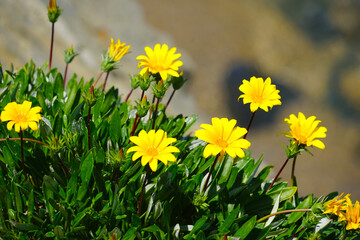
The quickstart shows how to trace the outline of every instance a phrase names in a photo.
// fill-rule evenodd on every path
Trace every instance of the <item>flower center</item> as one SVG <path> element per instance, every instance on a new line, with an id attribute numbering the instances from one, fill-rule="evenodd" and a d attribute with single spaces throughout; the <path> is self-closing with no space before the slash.
<path id="1" fill-rule="evenodd" d="M 217 139 L 216 141 L 216 145 L 217 145 L 224 149 L 225 148 L 228 146 L 228 142 L 222 139 Z"/>
<path id="2" fill-rule="evenodd" d="M 15 122 L 19 122 L 17 123 L 22 122 L 26 122 L 27 120 L 27 116 L 26 115 L 22 113 L 18 113 L 16 117 Z"/>
<path id="3" fill-rule="evenodd" d="M 158 72 L 166 70 L 168 68 L 165 67 L 161 64 L 157 64 L 153 66 L 153 70 L 154 69 Z"/>
<path id="4" fill-rule="evenodd" d="M 264 99 L 262 95 L 255 95 L 253 98 L 253 102 L 256 103 L 262 103 Z"/>
<path id="5" fill-rule="evenodd" d="M 157 149 L 153 147 L 148 147 L 147 150 L 147 154 L 154 157 L 155 155 L 156 157 L 159 153 Z"/>

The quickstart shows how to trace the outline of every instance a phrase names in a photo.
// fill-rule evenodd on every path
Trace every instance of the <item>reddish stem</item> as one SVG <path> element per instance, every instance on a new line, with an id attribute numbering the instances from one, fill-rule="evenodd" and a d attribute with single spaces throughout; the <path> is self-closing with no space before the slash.
<path id="1" fill-rule="evenodd" d="M 289 160 L 289 159 L 288 157 L 277 174 L 271 184 L 267 190 L 268 191 L 270 190 L 276 181 L 282 171 L 288 162 Z"/>
<path id="2" fill-rule="evenodd" d="M 134 89 L 131 89 L 131 90 L 128 94 L 125 100 L 126 103 L 133 92 Z"/>
<path id="3" fill-rule="evenodd" d="M 208 175 L 202 190 L 202 191 L 204 194 L 207 187 L 210 177 L 211 176 L 215 166 L 218 159 L 219 155 L 217 155 L 211 168 Z"/>
<path id="4" fill-rule="evenodd" d="M 176 90 L 174 89 L 167 103 L 166 102 L 165 110 L 166 110 L 169 104 L 173 97 Z"/>
<path id="5" fill-rule="evenodd" d="M 142 201 L 145 189 L 146 183 L 147 180 L 150 174 L 150 169 L 148 166 L 147 171 L 142 187 L 142 188 L 138 201 L 138 209 L 137 214 L 140 218 L 141 213 Z"/>
<path id="6" fill-rule="evenodd" d="M 66 63 L 64 74 L 63 85 L 64 90 L 65 90 L 66 82 L 67 75 L 68 69 L 68 63 Z"/>
<path id="7" fill-rule="evenodd" d="M 104 82 L 103 89 L 102 87 L 102 92 L 104 92 L 108 78 L 110 72 L 107 72 Z"/>
<path id="8" fill-rule="evenodd" d="M 160 102 L 160 98 L 157 98 L 157 101 L 155 110 L 153 116 L 152 129 L 156 130 L 155 129 L 155 122 L 157 117 L 158 107 L 158 106 Z"/>
<path id="9" fill-rule="evenodd" d="M 243 139 L 246 139 L 248 133 L 254 118 L 256 112 L 257 111 L 253 112 L 251 118 L 247 127 L 247 132 L 244 136 Z"/>
<path id="10" fill-rule="evenodd" d="M 53 45 L 54 39 L 54 29 L 55 23 L 52 23 L 51 39 L 50 51 L 49 62 L 49 71 L 51 70 L 52 62 Z"/>

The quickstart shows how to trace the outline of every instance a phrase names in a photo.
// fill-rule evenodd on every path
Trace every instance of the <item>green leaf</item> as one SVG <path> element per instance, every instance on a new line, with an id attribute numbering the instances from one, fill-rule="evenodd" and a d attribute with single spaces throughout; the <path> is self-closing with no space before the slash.
<path id="1" fill-rule="evenodd" d="M 255 226 L 256 225 L 256 221 L 257 217 L 255 216 L 253 216 L 253 217 L 243 224 L 240 229 L 238 229 L 234 235 L 234 237 L 239 237 L 241 239 L 245 239 Z"/>
<path id="2" fill-rule="evenodd" d="M 122 238 L 122 240 L 134 240 L 137 236 L 136 237 L 137 228 L 133 227 L 131 227 L 125 234 Z"/>
<path id="3" fill-rule="evenodd" d="M 197 232 L 206 222 L 208 218 L 207 216 L 203 216 L 203 217 L 196 221 L 195 225 L 194 223 L 193 229 L 190 232 L 190 233 L 185 236 L 184 235 L 184 239 L 191 239 L 193 238 L 193 234 Z"/>
<path id="4" fill-rule="evenodd" d="M 121 128 L 120 123 L 121 119 L 118 110 L 115 110 L 112 115 L 110 123 L 109 131 L 110 133 L 110 137 L 113 142 L 118 142 L 121 136 Z"/>
<path id="5" fill-rule="evenodd" d="M 221 184 L 227 181 L 231 173 L 232 168 L 234 159 L 231 157 L 229 156 L 225 158 L 223 165 L 223 167 L 220 178 L 218 182 L 218 184 Z"/>
<path id="6" fill-rule="evenodd" d="M 266 195 L 272 198 L 274 202 L 275 202 L 279 194 L 281 194 L 280 201 L 281 202 L 288 199 L 294 195 L 297 190 L 297 187 L 283 187 L 285 188 L 276 189 L 275 191 L 271 191 L 272 189 L 266 193 Z"/>
<path id="7" fill-rule="evenodd" d="M 226 217 L 224 222 L 220 225 L 219 229 L 219 233 L 222 235 L 228 232 L 229 230 L 229 229 L 237 217 L 239 213 L 240 209 L 240 205 L 239 205 L 234 209 L 233 209 L 227 217 Z"/>
<path id="8" fill-rule="evenodd" d="M 287 219 L 287 223 L 290 224 L 297 222 L 305 213 L 305 211 L 303 212 L 295 212 L 291 213 Z M 297 209 L 307 209 L 311 207 L 313 198 L 312 199 L 312 195 L 310 195 L 302 201 L 296 208 Z"/>
<path id="9" fill-rule="evenodd" d="M 88 189 L 92 173 L 94 165 L 94 161 L 93 152 L 90 152 L 81 165 L 81 169 L 80 176 L 82 183 L 79 189 L 77 197 L 77 200 L 81 201 L 89 190 L 90 189 Z"/>

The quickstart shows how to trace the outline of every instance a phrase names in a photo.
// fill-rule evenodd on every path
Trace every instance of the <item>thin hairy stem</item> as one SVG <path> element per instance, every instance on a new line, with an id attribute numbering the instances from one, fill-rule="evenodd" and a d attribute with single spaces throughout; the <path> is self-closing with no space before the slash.
<path id="1" fill-rule="evenodd" d="M 156 117 L 157 119 L 158 106 L 161 100 L 160 98 L 157 98 L 157 101 L 154 113 L 153 112 L 153 116 L 152 129 L 156 130 L 155 127 Z"/>
<path id="2" fill-rule="evenodd" d="M 131 90 L 128 94 L 125 100 L 126 103 L 133 92 L 134 89 L 131 89 Z"/>
<path id="3" fill-rule="evenodd" d="M 258 223 L 263 221 L 273 216 L 283 214 L 295 212 L 308 212 L 313 210 L 311 209 L 293 209 L 289 210 L 286 210 L 273 213 L 266 216 L 262 218 L 257 221 Z"/>
<path id="4" fill-rule="evenodd" d="M 295 168 L 297 156 L 295 156 L 293 160 L 292 166 L 291 177 L 291 186 L 294 186 L 295 182 Z"/>
<path id="5" fill-rule="evenodd" d="M 97 78 L 94 82 L 91 87 L 94 88 L 97 83 L 101 77 L 104 72 L 103 70 L 102 73 L 101 71 Z"/>
<path id="6" fill-rule="evenodd" d="M 49 146 L 49 145 L 38 140 L 27 138 L 23 138 L 23 141 L 29 141 L 41 144 L 45 146 Z M 9 140 L 14 141 L 18 141 L 22 139 L 20 138 L 10 138 L 6 139 L 0 139 L 0 142 Z"/>

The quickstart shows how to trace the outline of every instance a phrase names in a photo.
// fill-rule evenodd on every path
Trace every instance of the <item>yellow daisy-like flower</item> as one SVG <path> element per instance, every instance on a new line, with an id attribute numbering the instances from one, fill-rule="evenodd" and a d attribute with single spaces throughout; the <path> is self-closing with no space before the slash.
<path id="1" fill-rule="evenodd" d="M 217 156 L 220 152 L 221 157 L 226 153 L 234 158 L 237 156 L 241 158 L 245 156 L 243 149 L 249 148 L 251 144 L 248 140 L 244 139 L 239 139 L 247 133 L 247 131 L 245 128 L 235 127 L 237 121 L 233 119 L 229 121 L 227 118 L 212 118 L 212 125 L 208 124 L 202 124 L 199 126 L 203 128 L 195 132 L 195 136 L 204 141 L 209 143 L 205 148 L 203 154 L 205 158 L 209 157 L 211 155 Z"/>
<path id="2" fill-rule="evenodd" d="M 158 159 L 166 165 L 167 165 L 168 161 L 175 162 L 176 160 L 175 156 L 171 153 L 180 152 L 178 148 L 174 146 L 169 146 L 170 144 L 175 142 L 177 140 L 174 138 L 167 138 L 167 133 L 160 129 L 159 131 L 151 130 L 147 133 L 145 130 L 141 130 L 138 136 L 134 136 L 130 137 L 130 141 L 137 145 L 132 147 L 128 149 L 127 153 L 131 152 L 135 152 L 132 157 L 133 162 L 134 161 L 141 157 L 141 163 L 144 167 L 148 162 L 151 169 L 155 172 L 158 166 Z"/>
<path id="3" fill-rule="evenodd" d="M 183 62 L 177 59 L 181 57 L 181 53 L 176 53 L 176 48 L 174 47 L 169 50 L 167 43 L 162 45 L 156 44 L 153 51 L 149 46 L 145 47 L 146 55 L 139 55 L 136 59 L 141 61 L 138 64 L 138 68 L 142 68 L 140 72 L 141 76 L 147 72 L 150 72 L 154 74 L 159 73 L 162 79 L 166 82 L 168 75 L 179 77 L 179 72 L 178 74 L 179 67 L 183 65 Z"/>
<path id="4" fill-rule="evenodd" d="M 108 49 L 109 58 L 110 57 L 114 59 L 112 60 L 116 62 L 118 61 L 126 54 L 130 53 L 129 48 L 131 47 L 130 45 L 124 46 L 127 44 L 125 43 L 121 43 L 120 39 L 117 40 L 119 41 L 115 44 L 114 45 L 114 40 L 115 39 L 111 38 L 111 43 Z"/>
<path id="5" fill-rule="evenodd" d="M 281 98 L 279 94 L 280 91 L 276 89 L 276 86 L 271 84 L 271 80 L 269 76 L 265 81 L 261 78 L 251 77 L 249 82 L 244 79 L 242 85 L 240 85 L 239 89 L 243 94 L 239 96 L 238 101 L 242 98 L 244 104 L 250 103 L 250 111 L 254 112 L 260 108 L 267 112 L 269 107 L 271 110 L 274 105 L 280 105 L 282 104 L 280 100 Z"/>
<path id="6" fill-rule="evenodd" d="M 349 199 L 350 194 L 347 194 L 344 198 L 340 199 L 343 196 L 344 192 L 337 197 L 326 202 L 325 202 L 323 206 L 325 211 L 324 210 L 323 214 L 333 214 L 339 216 L 341 216 L 346 208 L 347 207 L 346 200 L 348 197 Z"/>
<path id="7" fill-rule="evenodd" d="M 284 133 L 286 137 L 294 138 L 298 143 L 303 144 L 307 146 L 314 146 L 324 150 L 325 146 L 323 142 L 314 138 L 325 138 L 326 136 L 327 128 L 318 126 L 321 121 L 319 120 L 315 120 L 317 117 L 313 116 L 306 118 L 303 113 L 299 112 L 297 117 L 292 113 L 289 118 L 284 119 L 285 123 L 289 124 L 290 131 Z"/>
<path id="8" fill-rule="evenodd" d="M 15 124 L 15 131 L 20 133 L 20 129 L 25 130 L 29 127 L 35 131 L 38 129 L 38 123 L 41 119 L 40 110 L 41 112 L 41 107 L 35 107 L 31 108 L 32 103 L 28 101 L 24 101 L 22 104 L 18 104 L 15 102 L 8 103 L 5 107 L 0 116 L 2 122 L 9 121 L 7 124 L 7 129 L 10 131 Z"/>
<path id="9" fill-rule="evenodd" d="M 342 215 L 340 216 L 339 221 L 346 221 L 347 224 L 346 229 L 347 230 L 353 230 L 360 229 L 360 205 L 359 201 L 355 201 L 357 202 L 353 205 L 352 202 L 348 196 L 346 199 L 346 205 L 347 203 L 346 212 Z"/>

